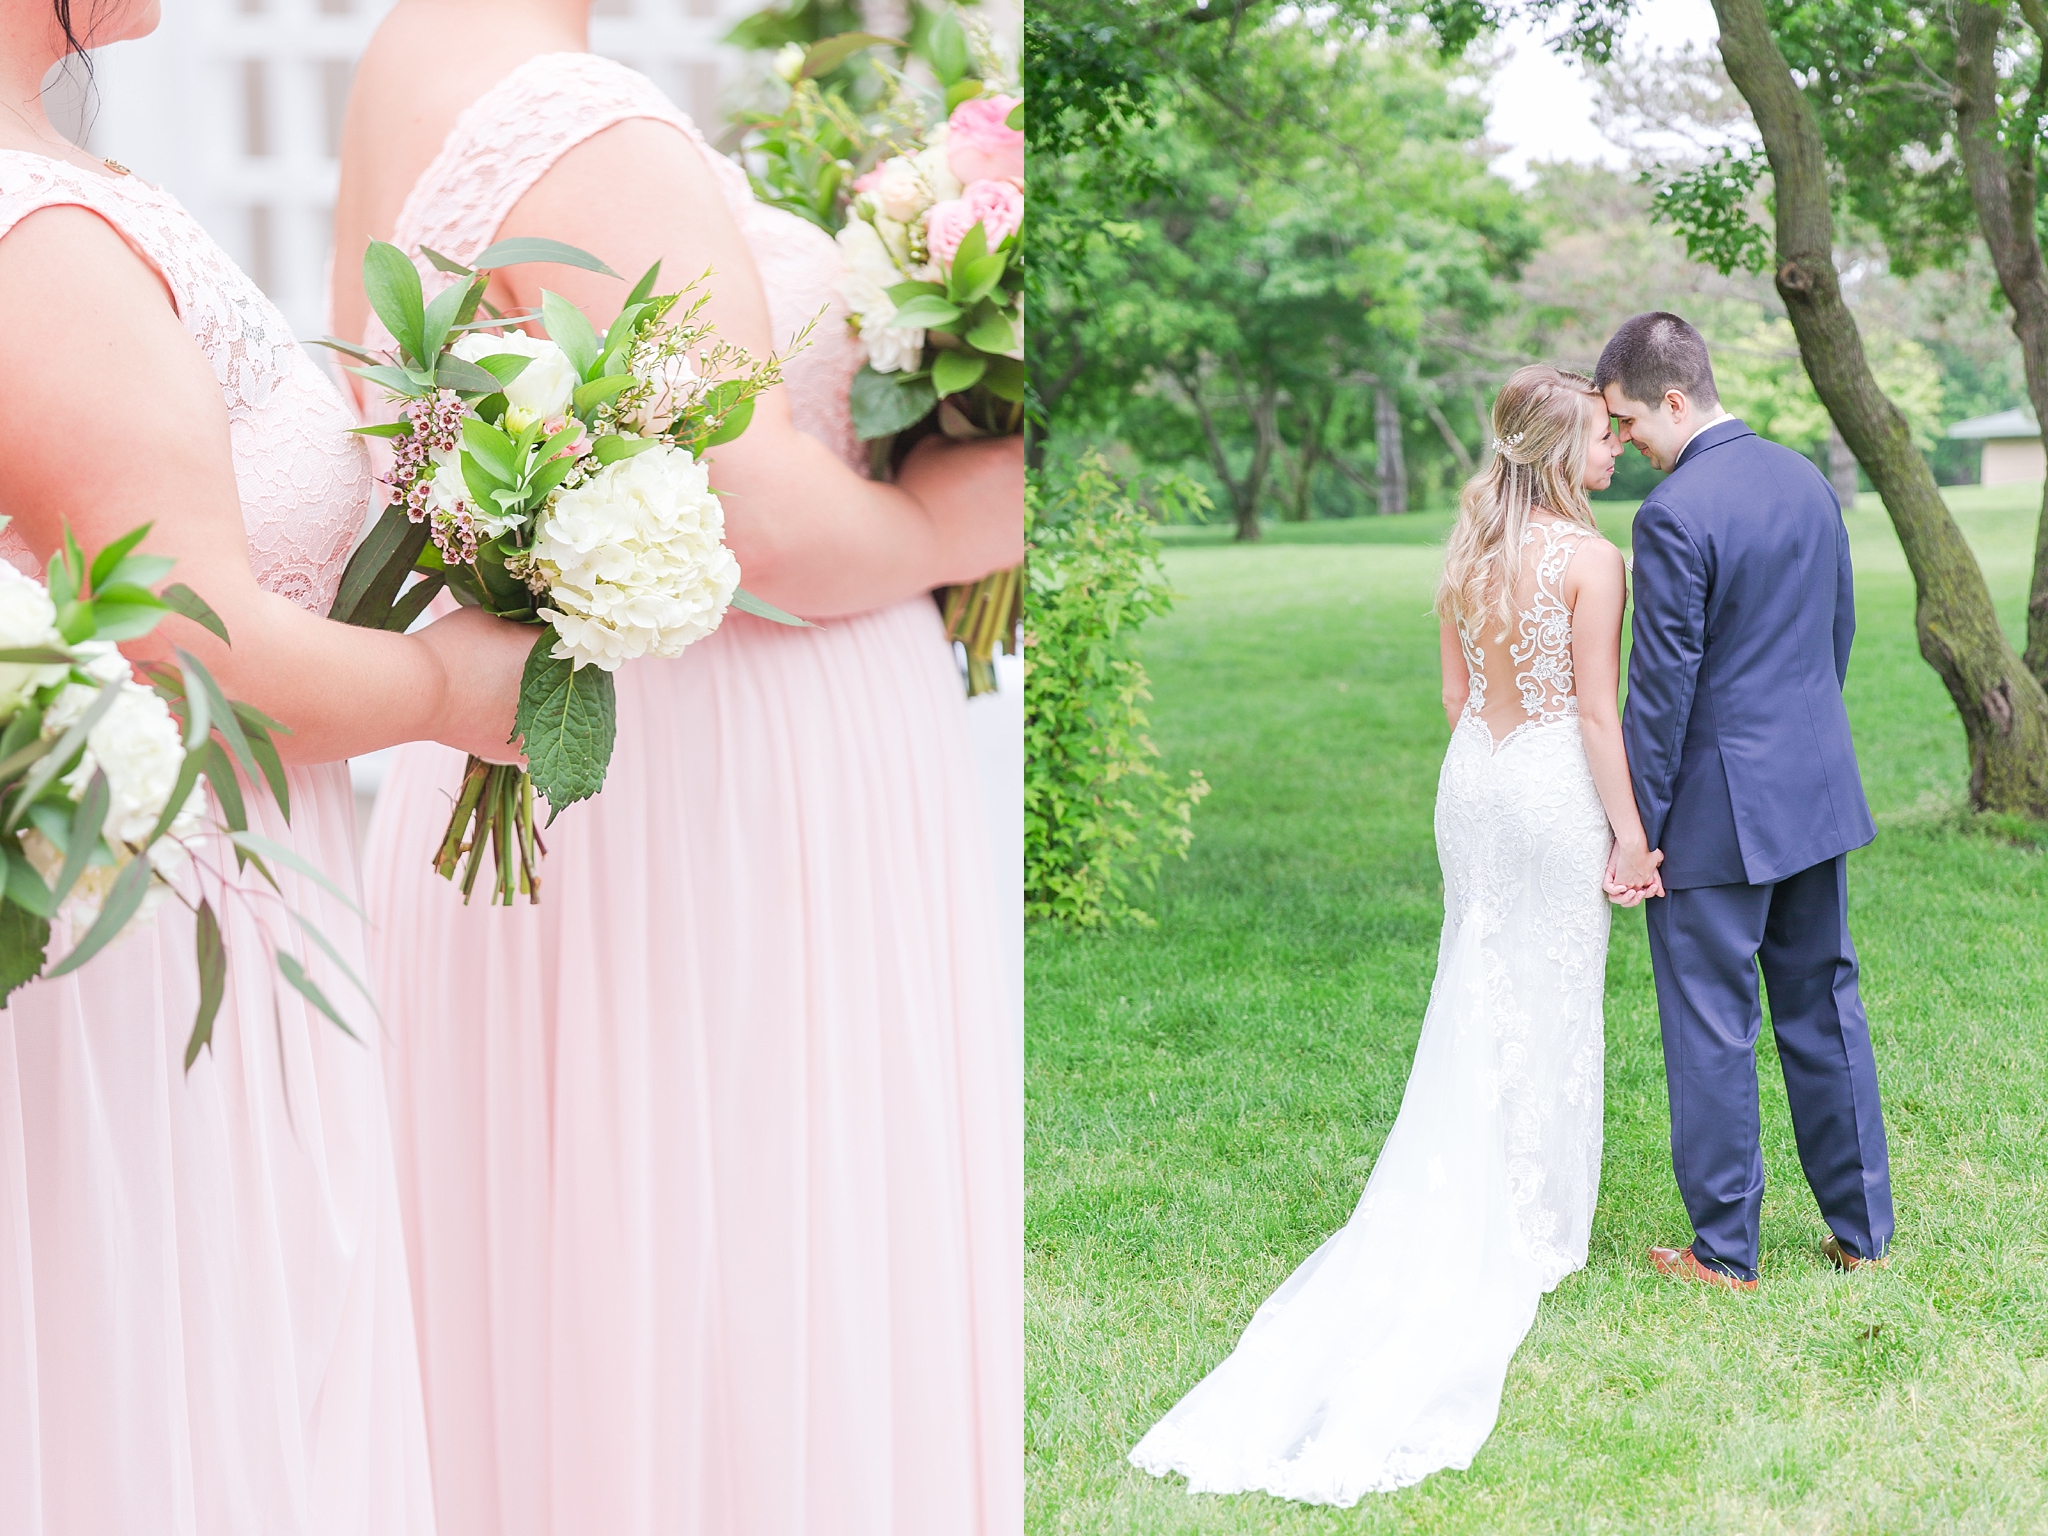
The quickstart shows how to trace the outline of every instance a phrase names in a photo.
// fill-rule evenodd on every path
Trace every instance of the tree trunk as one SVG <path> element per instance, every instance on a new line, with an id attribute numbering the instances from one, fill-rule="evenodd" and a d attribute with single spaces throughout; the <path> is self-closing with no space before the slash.
<path id="1" fill-rule="evenodd" d="M 1378 511 L 1382 516 L 1405 513 L 1408 506 L 1408 486 L 1397 397 L 1391 389 L 1381 386 L 1375 388 L 1375 426 L 1378 457 Z"/>
<path id="2" fill-rule="evenodd" d="M 1476 471 L 1477 467 L 1470 453 L 1457 435 L 1439 405 L 1434 401 L 1427 401 L 1425 405 L 1426 412 L 1450 450 L 1463 476 L 1469 479 Z"/>
<path id="3" fill-rule="evenodd" d="M 2048 818 L 2048 696 L 2003 634 L 1981 568 L 1941 498 L 1926 461 L 1914 446 L 1905 418 L 1883 393 L 1872 374 L 1833 263 L 1828 171 L 1814 109 L 1796 84 L 1770 30 L 1763 0 L 1713 0 L 1728 75 L 1752 109 L 1773 172 L 1778 291 L 1787 307 L 1810 379 L 1850 449 L 1878 489 L 1896 529 L 1916 584 L 1916 625 L 1921 653 L 1942 679 L 1961 717 L 1971 757 L 1970 800 L 1976 808 Z"/>
<path id="4" fill-rule="evenodd" d="M 1960 151 L 1979 225 L 2012 311 L 2011 327 L 2021 346 L 2028 391 L 2037 419 L 2048 423 L 2048 292 L 2048 263 L 2044 263 L 2037 223 L 2039 134 L 2031 114 L 2003 121 L 1999 110 L 1996 53 L 2008 7 L 2005 1 L 1963 0 L 1954 13 L 1957 47 L 1954 95 Z M 2044 489 L 2044 503 L 2038 529 L 2028 611 L 2025 663 L 2034 677 L 2048 687 L 2048 489 Z M 2048 18 L 2023 5 L 2029 24 L 2042 23 L 2037 43 L 2043 57 L 2031 97 L 2037 103 L 2048 86 Z"/>
<path id="5" fill-rule="evenodd" d="M 1288 488 L 1287 515 L 1289 521 L 1305 522 L 1313 519 L 1313 474 L 1323 459 L 1329 424 L 1335 412 L 1336 392 L 1331 390 L 1323 395 L 1319 403 L 1314 401 L 1298 413 L 1303 425 L 1302 443 L 1296 454 Z"/>
<path id="6" fill-rule="evenodd" d="M 1828 477 L 1839 502 L 1845 511 L 1852 507 L 1859 490 L 1859 464 L 1838 429 L 1831 425 L 1828 441 Z"/>
<path id="7" fill-rule="evenodd" d="M 1238 541 L 1255 541 L 1263 535 L 1258 512 L 1276 433 L 1273 415 L 1278 386 L 1266 383 L 1259 400 L 1250 407 L 1256 437 L 1252 459 L 1243 477 L 1233 475 L 1229 465 L 1226 443 L 1201 392 L 1199 373 L 1192 378 L 1176 374 L 1175 381 L 1194 407 L 1203 432 L 1210 465 L 1232 503 Z"/>

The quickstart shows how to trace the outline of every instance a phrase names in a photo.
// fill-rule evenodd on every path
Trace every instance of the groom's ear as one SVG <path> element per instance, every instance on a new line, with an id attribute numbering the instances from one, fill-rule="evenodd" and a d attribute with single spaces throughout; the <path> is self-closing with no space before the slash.
<path id="1" fill-rule="evenodd" d="M 1690 406 L 1689 398 L 1680 390 L 1674 388 L 1666 391 L 1662 402 L 1675 417 L 1685 414 Z"/>

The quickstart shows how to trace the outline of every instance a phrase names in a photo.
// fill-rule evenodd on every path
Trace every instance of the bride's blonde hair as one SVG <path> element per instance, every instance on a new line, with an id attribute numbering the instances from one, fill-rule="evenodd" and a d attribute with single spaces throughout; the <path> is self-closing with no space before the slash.
<path id="1" fill-rule="evenodd" d="M 1493 456 L 1487 467 L 1465 483 L 1436 599 L 1436 613 L 1449 622 L 1461 618 L 1475 627 L 1483 620 L 1497 618 L 1505 629 L 1512 621 L 1512 593 L 1520 573 L 1523 538 L 1533 507 L 1593 529 L 1597 528 L 1581 476 L 1587 452 L 1607 421 L 1604 401 L 1585 375 L 1537 363 L 1516 370 L 1501 389 L 1492 407 Z"/>

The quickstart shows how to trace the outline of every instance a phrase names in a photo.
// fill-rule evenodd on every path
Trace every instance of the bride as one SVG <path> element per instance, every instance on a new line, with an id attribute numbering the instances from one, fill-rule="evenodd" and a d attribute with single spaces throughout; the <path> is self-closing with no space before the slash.
<path id="1" fill-rule="evenodd" d="M 1662 893 L 1631 791 L 1616 705 L 1625 579 L 1621 553 L 1597 533 L 1586 492 L 1607 486 L 1621 447 L 1589 379 L 1541 364 L 1516 371 L 1493 405 L 1494 459 L 1466 485 L 1439 592 L 1445 708 L 1453 730 L 1439 780 L 1435 833 L 1447 891 L 1439 965 L 1402 1107 L 1355 1213 L 1261 1306 L 1233 1353 L 1156 1424 L 1130 1455 L 1151 1473 L 1181 1472 L 1196 1492 L 1262 1491 L 1306 1502 L 1345 1506 L 1471 1461 L 1495 1424 L 1507 1365 L 1532 1323 L 1540 1296 L 1585 1262 L 1601 1152 L 1603 987 L 1609 922 L 1603 881 L 1610 859 L 1621 905 Z"/>

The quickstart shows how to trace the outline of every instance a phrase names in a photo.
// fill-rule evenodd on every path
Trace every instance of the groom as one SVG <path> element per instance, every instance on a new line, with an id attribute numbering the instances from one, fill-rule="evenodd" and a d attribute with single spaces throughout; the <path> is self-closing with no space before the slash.
<path id="1" fill-rule="evenodd" d="M 1761 1025 L 1758 968 L 1769 999 L 1801 1164 L 1830 1232 L 1822 1251 L 1844 1270 L 1883 1259 L 1894 1225 L 1875 1064 L 1846 914 L 1846 854 L 1874 838 L 1841 693 L 1855 624 L 1848 534 L 1829 483 L 1805 457 L 1762 439 L 1721 409 L 1704 339 L 1678 315 L 1655 311 L 1627 320 L 1603 349 L 1594 378 L 1621 436 L 1668 476 L 1641 505 L 1633 529 L 1635 612 L 1623 730 L 1636 798 L 1665 893 L 1645 903 L 1667 1072 L 1675 1174 L 1696 1235 L 1690 1248 L 1650 1250 L 1661 1273 L 1742 1290 L 1755 1288 L 1763 1184 L 1755 1048 Z M 1610 891 L 1650 883 L 1643 871 L 1610 871 Z"/>

